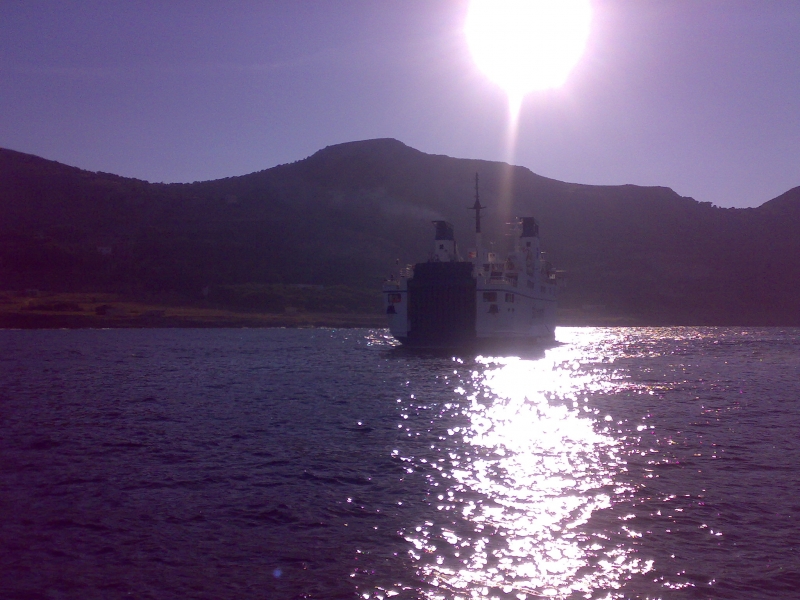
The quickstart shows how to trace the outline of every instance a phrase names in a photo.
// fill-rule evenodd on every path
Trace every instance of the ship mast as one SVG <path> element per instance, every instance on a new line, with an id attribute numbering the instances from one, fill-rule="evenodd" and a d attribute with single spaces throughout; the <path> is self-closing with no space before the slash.
<path id="1" fill-rule="evenodd" d="M 478 174 L 476 171 L 475 180 L 475 201 L 473 206 L 468 209 L 475 210 L 475 215 L 476 227 L 475 231 L 476 235 L 476 260 L 475 264 L 479 268 L 483 261 L 482 252 L 481 211 L 484 207 L 480 204 L 479 195 L 479 179 Z"/>

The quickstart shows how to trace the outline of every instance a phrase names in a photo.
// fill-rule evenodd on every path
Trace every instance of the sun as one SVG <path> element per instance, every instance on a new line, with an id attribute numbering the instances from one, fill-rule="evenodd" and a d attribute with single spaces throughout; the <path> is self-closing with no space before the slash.
<path id="1" fill-rule="evenodd" d="M 523 97 L 529 92 L 560 87 L 584 52 L 590 28 L 591 12 L 590 0 L 471 0 L 465 24 L 465 33 L 476 64 L 487 76 L 505 90 L 512 105 L 521 103 Z"/>

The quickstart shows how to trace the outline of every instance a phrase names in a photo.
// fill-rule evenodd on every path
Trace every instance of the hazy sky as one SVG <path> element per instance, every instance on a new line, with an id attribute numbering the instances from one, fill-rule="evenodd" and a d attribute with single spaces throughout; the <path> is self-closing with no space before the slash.
<path id="1" fill-rule="evenodd" d="M 114 0 L 1 0 L 0 5 L 0 145 L 83 168 L 156 181 L 197 181 L 247 173 L 304 158 L 328 144 L 390 136 L 425 152 L 464 158 L 506 160 L 506 94 L 475 68 L 463 34 L 466 0 L 286 0 L 282 1 Z M 756 206 L 800 184 L 800 0 L 596 0 L 588 49 L 562 89 L 529 95 L 523 105 L 514 162 L 545 176 L 578 183 L 660 185 L 721 206 Z"/>

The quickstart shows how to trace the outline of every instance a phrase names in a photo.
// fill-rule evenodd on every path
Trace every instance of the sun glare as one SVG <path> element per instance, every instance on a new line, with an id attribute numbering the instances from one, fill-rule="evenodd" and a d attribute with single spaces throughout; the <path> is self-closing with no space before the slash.
<path id="1" fill-rule="evenodd" d="M 599 330 L 558 328 L 559 346 L 547 349 L 543 357 L 477 357 L 471 367 L 455 367 L 449 380 L 453 396 L 439 392 L 423 403 L 411 396 L 409 403 L 401 402 L 403 417 L 400 426 L 414 443 L 396 455 L 407 464 L 407 473 L 426 473 L 431 492 L 427 499 L 438 515 L 410 524 L 401 534 L 410 543 L 409 556 L 428 585 L 418 596 L 428 600 L 494 598 L 514 599 L 623 598 L 619 591 L 631 578 L 646 576 L 653 568 L 653 561 L 642 556 L 635 544 L 620 543 L 621 536 L 642 537 L 634 522 L 621 523 L 613 507 L 635 491 L 626 478 L 627 463 L 624 439 L 616 435 L 610 414 L 603 421 L 594 399 L 626 389 L 627 381 L 609 362 L 607 349 L 621 338 Z M 446 419 L 434 430 L 437 413 Z M 423 431 L 414 431 L 419 422 Z"/>
<path id="2" fill-rule="evenodd" d="M 583 53 L 589 33 L 591 10 L 589 0 L 472 0 L 466 18 L 465 33 L 476 64 L 491 79 L 507 92 L 512 109 L 519 106 L 527 93 L 561 86 Z"/>

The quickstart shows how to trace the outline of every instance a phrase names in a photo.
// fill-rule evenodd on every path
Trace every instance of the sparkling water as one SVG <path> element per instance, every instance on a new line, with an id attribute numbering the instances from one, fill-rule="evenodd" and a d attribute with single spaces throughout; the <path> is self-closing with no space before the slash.
<path id="1" fill-rule="evenodd" d="M 791 598 L 800 588 L 800 415 L 800 330 L 721 328 L 558 328 L 557 345 L 518 356 L 460 356 L 412 353 L 396 346 L 384 330 L 120 330 L 0 331 L 0 598 L 383 598 L 413 599 L 654 598 Z"/>

